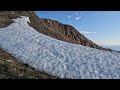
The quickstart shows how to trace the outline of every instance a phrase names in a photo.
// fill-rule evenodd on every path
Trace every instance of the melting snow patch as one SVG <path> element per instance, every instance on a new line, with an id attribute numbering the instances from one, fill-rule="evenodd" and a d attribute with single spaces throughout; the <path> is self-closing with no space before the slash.
<path id="1" fill-rule="evenodd" d="M 29 26 L 27 22 L 30 22 L 28 17 L 22 16 L 21 17 L 21 18 L 14 19 L 15 22 L 5 28 L 0 28 L 0 48 L 2 48 L 19 60 L 22 62 L 31 66 L 38 70 L 43 71 L 44 71 L 49 74 L 63 78 L 80 79 L 120 79 L 120 54 L 116 53 L 109 52 L 107 51 L 99 50 L 83 46 L 77 44 L 73 44 L 65 42 L 58 40 L 55 39 L 45 35 L 38 32 L 33 28 Z"/>

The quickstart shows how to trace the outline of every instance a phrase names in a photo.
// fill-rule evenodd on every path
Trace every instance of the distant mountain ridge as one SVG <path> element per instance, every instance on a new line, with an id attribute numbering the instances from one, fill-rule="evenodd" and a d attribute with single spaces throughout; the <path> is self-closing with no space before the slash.
<path id="1" fill-rule="evenodd" d="M 63 24 L 57 21 L 49 19 L 39 18 L 34 11 L 0 11 L 0 27 L 5 27 L 11 23 L 14 22 L 10 19 L 16 18 L 22 16 L 28 16 L 30 19 L 31 23 L 28 24 L 37 30 L 37 31 L 46 35 L 50 36 L 59 40 L 65 41 L 70 43 L 79 44 L 93 48 L 104 50 L 112 51 L 109 49 L 107 49 L 100 46 L 94 43 L 90 40 L 88 39 L 74 28 L 73 26 Z"/>
<path id="2" fill-rule="evenodd" d="M 106 45 L 102 45 L 102 47 L 107 48 L 109 48 L 115 50 L 120 51 L 120 45 L 110 45 L 112 46 Z"/>

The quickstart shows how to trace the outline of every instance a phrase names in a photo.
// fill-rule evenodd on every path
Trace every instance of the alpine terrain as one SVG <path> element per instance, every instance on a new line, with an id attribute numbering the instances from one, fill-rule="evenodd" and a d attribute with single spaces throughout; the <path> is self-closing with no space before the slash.
<path id="1" fill-rule="evenodd" d="M 109 79 L 116 78 L 114 79 L 120 78 L 120 54 L 118 53 L 112 52 L 112 50 L 111 49 L 107 49 L 99 46 L 94 43 L 79 32 L 73 27 L 69 25 L 65 25 L 57 21 L 46 19 L 38 18 L 34 11 L 0 11 L 0 49 L 1 47 L 0 54 L 0 67 L 2 67 L 0 71 L 0 78 L 40 78 L 53 79 L 60 78 L 81 79 Z"/>

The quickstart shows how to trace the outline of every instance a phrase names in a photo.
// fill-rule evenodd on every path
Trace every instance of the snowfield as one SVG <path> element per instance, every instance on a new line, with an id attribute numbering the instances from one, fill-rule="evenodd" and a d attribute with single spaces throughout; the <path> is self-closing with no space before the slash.
<path id="1" fill-rule="evenodd" d="M 13 19 L 15 22 L 4 28 L 0 28 L 0 48 L 2 48 L 5 50 L 20 61 L 21 62 L 29 65 L 33 67 L 37 70 L 41 71 L 45 71 L 47 73 L 51 75 L 57 76 L 61 78 L 81 79 L 120 79 L 120 54 L 118 53 L 112 53 L 112 52 L 95 49 L 80 45 L 76 44 L 73 44 L 61 41 L 45 35 L 38 32 L 33 28 L 29 26 L 27 22 L 30 22 L 28 17 L 22 16 L 20 17 L 22 18 Z"/>

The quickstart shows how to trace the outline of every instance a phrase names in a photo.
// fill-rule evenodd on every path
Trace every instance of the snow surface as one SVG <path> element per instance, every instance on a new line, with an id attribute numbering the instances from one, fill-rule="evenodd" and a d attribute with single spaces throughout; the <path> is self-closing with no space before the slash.
<path id="1" fill-rule="evenodd" d="M 73 44 L 61 41 L 45 35 L 38 32 L 33 28 L 29 26 L 27 22 L 30 22 L 28 17 L 22 16 L 20 17 L 22 18 L 13 19 L 15 22 L 4 28 L 0 28 L 0 48 L 2 48 L 12 55 L 13 56 L 22 62 L 31 66 L 40 71 L 44 71 L 49 74 L 63 78 L 80 79 L 120 79 L 120 54 L 116 53 L 112 53 L 112 52 L 95 49 L 80 45 L 76 44 Z"/>

